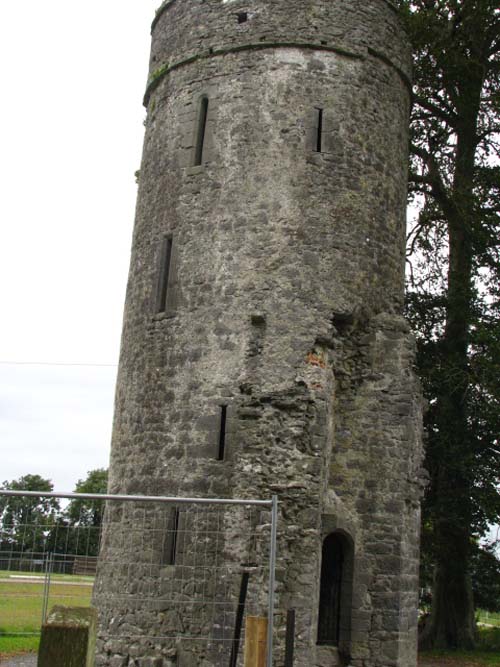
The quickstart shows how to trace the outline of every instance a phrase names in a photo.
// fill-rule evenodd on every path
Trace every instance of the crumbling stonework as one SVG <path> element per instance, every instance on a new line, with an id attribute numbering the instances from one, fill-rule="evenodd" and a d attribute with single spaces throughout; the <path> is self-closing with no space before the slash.
<path id="1" fill-rule="evenodd" d="M 296 667 L 347 665 L 354 667 L 413 667 L 416 663 L 416 616 L 421 448 L 419 387 L 412 370 L 414 349 L 410 332 L 402 317 L 410 60 L 409 47 L 393 4 L 387 0 L 166 0 L 154 21 L 150 75 L 145 100 L 148 112 L 118 375 L 110 477 L 110 492 L 221 497 L 279 497 L 277 665 L 283 665 L 283 626 L 287 608 L 296 609 Z M 332 533 L 341 535 L 346 547 L 340 630 L 336 641 L 317 643 L 323 540 Z M 125 646 L 106 647 L 101 640 L 100 665 L 129 664 Z M 221 405 L 227 406 L 225 460 L 217 457 Z"/>

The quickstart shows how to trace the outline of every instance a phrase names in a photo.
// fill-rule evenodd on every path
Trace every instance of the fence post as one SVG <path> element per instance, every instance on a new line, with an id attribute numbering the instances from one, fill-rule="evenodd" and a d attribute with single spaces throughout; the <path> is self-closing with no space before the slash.
<path id="1" fill-rule="evenodd" d="M 295 610 L 290 608 L 287 612 L 286 630 L 285 649 L 285 663 L 284 667 L 293 667 L 294 657 L 294 648 L 295 626 Z"/>
<path id="2" fill-rule="evenodd" d="M 237 663 L 240 643 L 242 625 L 249 580 L 249 573 L 244 571 L 242 578 L 235 625 L 234 636 L 231 651 L 229 667 L 236 667 Z"/>
<path id="3" fill-rule="evenodd" d="M 43 592 L 42 615 L 42 625 L 45 623 L 47 616 L 50 591 L 51 574 L 53 565 L 53 557 L 52 553 L 46 553 L 45 566 L 44 588 Z"/>
<path id="4" fill-rule="evenodd" d="M 269 602 L 268 615 L 267 638 L 267 658 L 266 667 L 272 667 L 273 659 L 273 641 L 274 619 L 275 589 L 276 552 L 278 509 L 278 499 L 275 494 L 272 498 L 271 521 L 271 533 L 269 575 Z"/>

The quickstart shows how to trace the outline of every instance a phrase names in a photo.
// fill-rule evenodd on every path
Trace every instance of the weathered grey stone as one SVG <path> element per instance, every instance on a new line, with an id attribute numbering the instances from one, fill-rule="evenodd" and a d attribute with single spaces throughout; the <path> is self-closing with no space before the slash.
<path id="1" fill-rule="evenodd" d="M 139 667 L 164 667 L 164 663 L 163 658 L 159 657 L 149 657 L 147 658 L 143 658 L 138 660 Z"/>
<path id="2" fill-rule="evenodd" d="M 414 344 L 402 314 L 403 292 L 410 55 L 394 4 L 386 0 L 225 0 L 166 0 L 155 19 L 146 103 L 148 112 L 116 395 L 110 478 L 110 492 L 267 498 L 277 492 L 281 503 L 278 548 L 276 660 L 283 662 L 286 609 L 297 609 L 296 666 L 325 667 L 338 658 L 355 667 L 415 667 L 419 502 L 422 487 L 420 389 L 412 371 Z M 322 543 L 331 532 L 342 536 L 353 550 L 337 648 L 317 646 Z M 142 610 L 115 610 L 121 638 L 100 653 L 129 655 L 134 665 L 154 654 L 155 636 L 174 632 L 182 622 L 165 604 L 167 597 Z M 126 572 L 100 572 L 96 588 L 104 595 L 123 580 L 135 596 L 149 591 L 157 576 L 159 595 L 197 599 L 201 586 L 182 587 L 160 540 L 144 546 L 143 559 L 156 567 L 129 583 Z M 157 312 L 160 252 L 165 236 L 174 239 L 164 312 Z M 179 661 L 198 667 L 221 664 L 219 658 L 200 648 L 180 648 Z M 217 460 L 221 405 L 228 406 L 225 460 Z M 209 99 L 201 164 L 196 164 L 202 97 Z M 228 525 L 226 537 L 236 563 L 245 549 Z M 173 639 L 162 644 L 162 655 L 175 664 Z M 122 548 L 109 537 L 102 556 Z M 208 621 L 201 605 L 196 620 L 206 630 Z M 246 22 L 236 20 L 240 10 L 249 13 Z M 103 636 L 110 632 L 112 620 L 102 625 Z M 221 636 L 232 629 L 219 626 Z"/>
<path id="3" fill-rule="evenodd" d="M 109 662 L 109 666 L 112 667 L 127 667 L 128 661 L 128 657 L 126 657 L 117 655 L 110 658 Z"/>

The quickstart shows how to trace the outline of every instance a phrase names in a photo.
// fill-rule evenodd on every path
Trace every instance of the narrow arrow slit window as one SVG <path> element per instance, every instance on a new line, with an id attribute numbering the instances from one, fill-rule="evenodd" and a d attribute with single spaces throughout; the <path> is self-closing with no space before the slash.
<path id="1" fill-rule="evenodd" d="M 207 96 L 203 96 L 200 101 L 196 141 L 194 166 L 198 166 L 202 165 L 203 159 L 203 152 L 205 141 L 206 130 L 208 115 L 208 111 L 209 101 Z"/>
<path id="2" fill-rule="evenodd" d="M 157 314 L 166 312 L 167 296 L 169 283 L 171 264 L 173 241 L 172 237 L 165 237 L 162 243 L 158 276 L 157 297 L 156 310 Z"/>
<path id="3" fill-rule="evenodd" d="M 177 549 L 178 539 L 179 517 L 179 508 L 174 508 L 172 515 L 171 538 L 169 560 L 169 564 L 173 565 L 176 563 Z"/>
<path id="4" fill-rule="evenodd" d="M 323 123 L 323 113 L 324 113 L 322 108 L 315 108 L 316 114 L 316 141 L 315 152 L 322 152 L 322 145 Z"/>
<path id="5" fill-rule="evenodd" d="M 223 461 L 225 457 L 225 449 L 226 431 L 227 409 L 226 404 L 221 406 L 221 413 L 219 435 L 218 452 L 218 456 L 217 460 Z"/>

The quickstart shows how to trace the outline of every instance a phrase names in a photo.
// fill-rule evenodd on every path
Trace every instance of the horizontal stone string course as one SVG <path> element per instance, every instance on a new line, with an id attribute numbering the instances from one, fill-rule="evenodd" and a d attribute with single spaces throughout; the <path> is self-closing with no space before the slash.
<path id="1" fill-rule="evenodd" d="M 331 52 L 353 59 L 363 60 L 367 57 L 362 54 L 349 51 L 338 47 L 296 42 L 283 42 L 283 43 L 249 44 L 227 48 L 215 49 L 206 53 L 198 54 L 171 64 L 164 64 L 154 71 L 148 82 L 143 102 L 144 106 L 148 106 L 151 95 L 160 83 L 163 77 L 178 68 L 195 62 L 204 58 L 210 58 L 245 51 L 281 48 L 295 48 Z M 411 82 L 406 73 L 389 60 L 387 57 L 371 48 L 368 48 L 369 55 L 380 59 L 387 65 L 394 68 L 402 78 L 407 87 L 411 90 Z"/>
<path id="2" fill-rule="evenodd" d="M 411 80 L 406 73 L 383 54 L 374 49 L 368 47 L 368 51 L 369 55 L 379 59 L 387 65 L 395 69 L 402 79 L 405 84 L 411 93 L 412 87 Z"/>
<path id="3" fill-rule="evenodd" d="M 294 48 L 330 52 L 354 59 L 363 60 L 367 57 L 361 53 L 352 52 L 342 48 L 332 46 L 298 42 L 277 42 L 275 43 L 265 43 L 247 44 L 217 49 L 211 49 L 207 52 L 201 53 L 171 64 L 165 64 L 156 69 L 149 80 L 147 85 L 143 103 L 147 107 L 152 94 L 159 84 L 164 76 L 177 69 L 183 66 L 191 64 L 202 59 L 211 58 L 245 51 L 272 50 L 279 48 Z"/>

